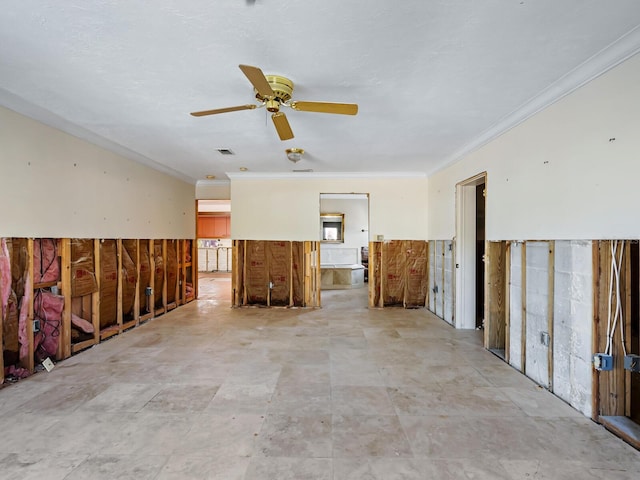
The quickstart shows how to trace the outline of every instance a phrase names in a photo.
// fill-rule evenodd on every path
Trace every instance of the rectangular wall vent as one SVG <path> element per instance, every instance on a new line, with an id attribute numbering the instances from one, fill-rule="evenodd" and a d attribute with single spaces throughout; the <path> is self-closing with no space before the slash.
<path id="1" fill-rule="evenodd" d="M 225 155 L 234 155 L 234 153 L 232 150 L 223 148 L 219 148 L 221 149 L 217 149 L 220 154 Z"/>

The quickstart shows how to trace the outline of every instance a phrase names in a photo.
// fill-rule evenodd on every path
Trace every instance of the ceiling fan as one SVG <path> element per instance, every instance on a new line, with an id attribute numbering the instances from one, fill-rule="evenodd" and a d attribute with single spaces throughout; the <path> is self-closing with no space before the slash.
<path id="1" fill-rule="evenodd" d="M 294 110 L 335 114 L 356 115 L 358 111 L 358 104 L 300 101 L 291 101 L 294 86 L 292 81 L 286 77 L 275 75 L 265 75 L 260 68 L 247 65 L 239 65 L 239 67 L 254 87 L 256 99 L 261 103 L 257 104 L 250 104 L 210 110 L 192 112 L 191 115 L 197 117 L 243 110 L 249 110 L 264 107 L 272 114 L 272 119 L 277 132 L 282 141 L 295 138 L 285 114 L 279 110 L 281 106 L 289 107 Z"/>

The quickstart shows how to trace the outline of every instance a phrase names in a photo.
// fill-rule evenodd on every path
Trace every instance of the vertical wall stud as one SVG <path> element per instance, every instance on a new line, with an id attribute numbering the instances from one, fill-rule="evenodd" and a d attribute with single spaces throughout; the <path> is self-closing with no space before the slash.
<path id="1" fill-rule="evenodd" d="M 504 284 L 505 314 L 505 355 L 504 360 L 508 365 L 510 362 L 510 324 L 511 320 L 510 315 L 510 297 L 511 275 L 511 242 L 506 242 L 505 255 L 505 269 L 504 273 L 505 277 Z"/>
<path id="2" fill-rule="evenodd" d="M 32 290 L 29 293 L 31 300 L 28 305 L 28 313 L 26 326 L 27 330 L 28 346 L 28 357 L 19 359 L 23 365 L 23 368 L 27 369 L 29 372 L 33 372 L 35 367 L 34 360 L 34 334 L 33 330 L 34 314 L 34 292 L 33 288 L 34 284 L 34 262 L 33 258 L 34 252 L 34 240 L 30 237 L 27 241 L 27 275 L 29 279 L 27 286 Z"/>
<path id="3" fill-rule="evenodd" d="M 549 241 L 548 272 L 548 293 L 547 316 L 547 329 L 549 337 L 548 354 L 548 380 L 549 390 L 553 393 L 554 386 L 553 381 L 554 363 L 554 293 L 555 289 L 554 285 L 555 275 L 555 241 Z"/>
<path id="4" fill-rule="evenodd" d="M 526 290 L 526 242 L 523 242 L 521 249 L 521 290 L 522 288 L 521 297 L 522 302 L 521 309 L 522 313 L 521 324 L 521 372 L 526 373 L 526 326 L 527 322 L 526 317 L 527 313 Z"/>

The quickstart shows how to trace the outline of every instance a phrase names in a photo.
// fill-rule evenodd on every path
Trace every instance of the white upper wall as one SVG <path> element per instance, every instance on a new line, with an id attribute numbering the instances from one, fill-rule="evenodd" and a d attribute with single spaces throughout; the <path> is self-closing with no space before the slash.
<path id="1" fill-rule="evenodd" d="M 109 152 L 101 148 L 6 109 L 0 106 L 0 163 L 2 183 L 0 189 L 0 204 L 2 208 L 2 219 L 0 223 L 0 236 L 9 237 L 114 238 L 195 238 L 195 186 Z"/>
<path id="2" fill-rule="evenodd" d="M 483 171 L 487 172 L 486 218 L 487 240 L 532 239 L 573 239 L 640 238 L 640 223 L 637 212 L 640 199 L 640 54 L 630 59 L 567 96 L 453 165 L 429 178 L 429 234 L 432 239 L 445 239 L 455 236 L 455 184 Z"/>
<path id="3" fill-rule="evenodd" d="M 232 234 L 233 239 L 288 240 L 302 241 L 319 240 L 320 193 L 369 193 L 369 240 L 375 239 L 377 235 L 384 235 L 384 239 L 427 239 L 427 179 L 423 177 L 367 177 L 363 175 L 357 178 L 332 178 L 318 174 L 304 174 L 299 176 L 293 175 L 288 178 L 260 178 L 248 176 L 233 177 L 231 182 Z"/>

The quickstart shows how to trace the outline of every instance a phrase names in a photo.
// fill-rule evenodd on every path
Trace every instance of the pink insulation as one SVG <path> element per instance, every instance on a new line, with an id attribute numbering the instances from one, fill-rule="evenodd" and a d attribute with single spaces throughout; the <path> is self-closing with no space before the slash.
<path id="1" fill-rule="evenodd" d="M 34 339 L 34 349 L 39 360 L 43 360 L 47 357 L 56 355 L 60 334 L 60 327 L 62 320 L 62 313 L 64 306 L 64 297 L 45 290 L 40 290 L 36 292 L 34 299 L 34 317 L 40 320 L 40 330 L 36 335 Z"/>
<path id="2" fill-rule="evenodd" d="M 29 303 L 33 294 L 32 291 L 32 284 L 31 277 L 27 276 L 25 281 L 24 294 L 20 302 L 19 317 L 19 326 L 18 335 L 20 346 L 20 359 L 26 361 L 29 355 L 29 344 L 27 332 L 27 322 L 29 310 Z"/>
<path id="3" fill-rule="evenodd" d="M 34 283 L 45 283 L 57 281 L 60 276 L 60 268 L 58 260 L 58 240 L 46 238 L 44 239 L 38 239 L 34 240 Z"/>
<path id="4" fill-rule="evenodd" d="M 11 295 L 12 287 L 11 269 L 9 253 L 5 237 L 0 240 L 0 299 L 1 303 L 0 307 L 1 319 L 4 319 L 6 314 L 9 296 Z"/>
<path id="5" fill-rule="evenodd" d="M 76 327 L 85 333 L 94 333 L 95 329 L 92 323 L 83 318 L 76 315 L 72 313 L 71 317 L 71 321 L 72 325 Z"/>

